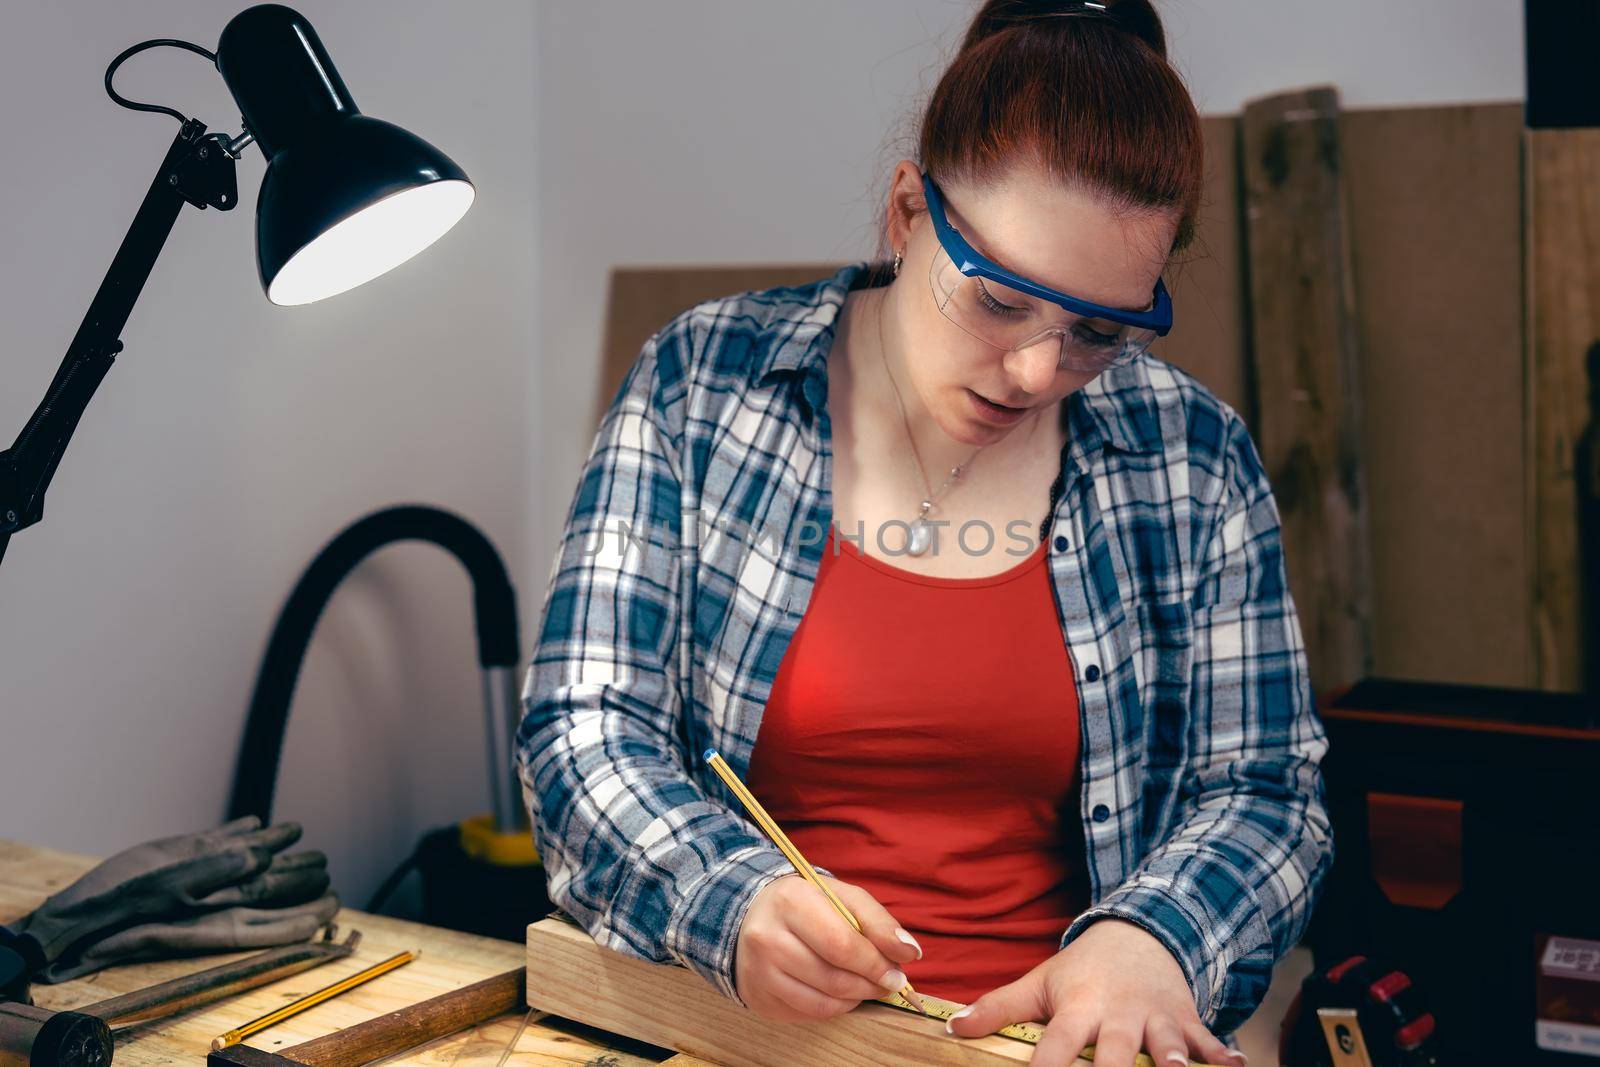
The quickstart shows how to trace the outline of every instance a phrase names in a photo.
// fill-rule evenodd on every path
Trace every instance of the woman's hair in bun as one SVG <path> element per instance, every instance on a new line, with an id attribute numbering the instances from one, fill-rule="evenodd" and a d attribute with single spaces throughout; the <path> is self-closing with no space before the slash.
<path id="1" fill-rule="evenodd" d="M 985 38 L 1012 26 L 1056 18 L 1100 18 L 1143 40 L 1160 56 L 1166 57 L 1165 37 L 1159 17 L 1147 0 L 1124 3 L 1086 3 L 1056 0 L 992 0 L 980 10 L 969 27 L 962 46 L 963 51 Z"/>
<path id="2" fill-rule="evenodd" d="M 1174 209 L 1180 219 L 1172 251 L 1182 250 L 1192 239 L 1203 186 L 1203 146 L 1199 116 L 1185 85 L 1166 59 L 1165 33 L 1150 0 L 1054 0 L 986 0 L 969 26 L 960 50 L 935 87 L 921 122 L 918 145 L 921 166 L 940 183 L 985 185 L 1020 164 L 1038 165 L 1064 181 L 1081 182 L 1129 208 Z"/>

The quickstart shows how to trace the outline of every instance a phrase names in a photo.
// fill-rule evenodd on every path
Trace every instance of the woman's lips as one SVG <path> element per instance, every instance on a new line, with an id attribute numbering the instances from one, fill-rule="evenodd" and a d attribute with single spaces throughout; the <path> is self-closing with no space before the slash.
<path id="1" fill-rule="evenodd" d="M 994 422 L 1012 423 L 1024 416 L 1029 409 L 1027 407 L 1002 405 L 990 400 L 968 388 L 967 392 L 971 398 L 975 411 L 982 417 Z"/>

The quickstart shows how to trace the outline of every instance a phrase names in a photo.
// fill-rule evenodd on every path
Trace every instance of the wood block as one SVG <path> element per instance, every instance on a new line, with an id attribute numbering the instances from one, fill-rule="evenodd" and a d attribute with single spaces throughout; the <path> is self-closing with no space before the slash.
<path id="1" fill-rule="evenodd" d="M 868 1001 L 843 1016 L 809 1023 L 782 1023 L 766 1020 L 721 995 L 696 974 L 682 967 L 661 965 L 602 948 L 582 929 L 563 919 L 548 918 L 529 926 L 527 996 L 533 1008 L 729 1067 L 879 1067 L 886 1063 L 982 1067 L 1030 1062 L 1034 1048 L 1030 1044 L 999 1036 L 960 1040 L 945 1034 L 943 1023 Z"/>
<path id="2" fill-rule="evenodd" d="M 1242 172 L 1245 192 L 1256 423 L 1252 430 L 1279 504 L 1286 565 L 1306 644 L 1313 684 L 1320 692 L 1370 675 L 1370 603 L 1365 480 L 1362 468 L 1356 314 L 1340 148 L 1337 92 L 1326 87 L 1285 93 L 1248 103 L 1241 122 Z"/>

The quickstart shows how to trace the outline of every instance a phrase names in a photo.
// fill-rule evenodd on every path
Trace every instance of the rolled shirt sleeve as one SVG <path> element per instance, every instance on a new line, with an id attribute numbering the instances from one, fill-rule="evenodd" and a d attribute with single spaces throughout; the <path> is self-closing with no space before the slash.
<path id="1" fill-rule="evenodd" d="M 1231 1033 L 1258 1007 L 1270 983 L 1273 967 L 1303 936 L 1319 887 L 1335 855 L 1320 765 L 1328 744 L 1311 692 L 1302 634 L 1286 579 L 1277 508 L 1254 444 L 1237 415 L 1230 416 L 1223 495 L 1198 570 L 1192 602 L 1192 673 L 1189 694 L 1189 764 L 1181 780 L 1179 810 L 1168 835 L 1121 884 L 1076 919 L 1061 938 L 1063 949 L 1099 918 L 1116 917 L 1135 923 L 1157 937 L 1178 959 L 1190 984 L 1201 1021 L 1220 1035 Z"/>
<path id="2" fill-rule="evenodd" d="M 553 901 L 606 947 L 654 962 L 681 963 L 741 1005 L 734 982 L 734 951 L 744 914 L 758 890 L 794 868 L 758 830 L 721 800 L 708 796 L 690 776 L 678 663 L 681 585 L 681 433 L 673 431 L 673 412 L 681 409 L 681 363 L 688 345 L 686 327 L 677 320 L 648 341 L 604 416 L 580 476 L 551 576 L 522 697 L 523 715 L 517 739 L 517 766 Z"/>

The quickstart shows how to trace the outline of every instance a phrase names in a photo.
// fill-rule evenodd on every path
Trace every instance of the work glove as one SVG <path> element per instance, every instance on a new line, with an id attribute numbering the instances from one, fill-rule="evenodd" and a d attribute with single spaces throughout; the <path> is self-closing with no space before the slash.
<path id="1" fill-rule="evenodd" d="M 126 929 L 68 952 L 33 977 L 45 984 L 65 981 L 112 965 L 270 947 L 309 939 L 338 912 L 341 903 L 331 890 L 310 901 L 289 906 L 265 908 L 235 906 L 181 920 L 147 923 Z"/>
<path id="2" fill-rule="evenodd" d="M 194 946 L 205 945 L 204 951 L 287 943 L 309 936 L 315 927 L 297 934 L 313 914 L 329 910 L 328 880 L 325 857 L 318 852 L 279 854 L 301 836 L 300 826 L 289 822 L 264 828 L 252 815 L 209 831 L 166 838 L 136 846 L 113 856 L 49 899 L 12 928 L 21 944 L 34 948 L 35 975 L 44 981 L 60 981 L 121 959 L 117 951 L 155 953 L 160 929 L 211 916 L 214 922 L 197 935 L 187 926 L 173 938 L 171 955 L 187 955 Z M 274 911 L 316 902 L 316 908 L 282 916 L 281 924 L 213 917 L 230 909 Z M 252 933 L 242 944 L 229 944 L 224 930 Z M 139 927 L 151 927 L 143 935 L 122 937 Z M 110 941 L 102 950 L 90 952 L 91 947 Z"/>

